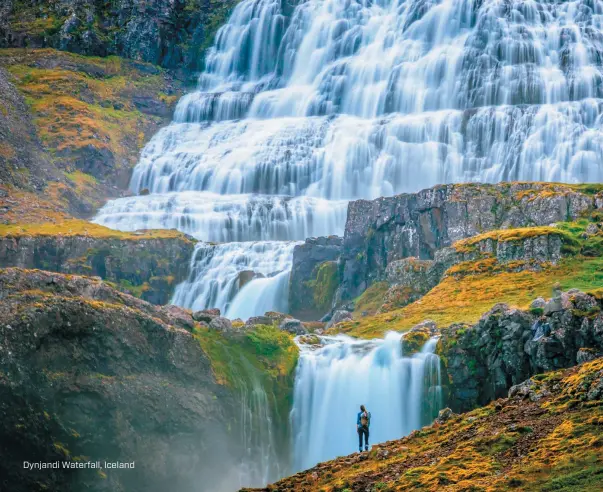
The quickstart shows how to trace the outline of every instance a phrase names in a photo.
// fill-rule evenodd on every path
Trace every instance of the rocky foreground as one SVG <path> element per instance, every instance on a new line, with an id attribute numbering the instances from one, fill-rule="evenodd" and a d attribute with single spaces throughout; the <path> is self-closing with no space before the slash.
<path id="1" fill-rule="evenodd" d="M 0 272 L 0 489 L 13 492 L 56 491 L 137 491 L 196 490 L 201 479 L 208 490 L 218 490 L 233 477 L 229 473 L 246 451 L 240 445 L 238 421 L 241 404 L 231 386 L 217 383 L 213 363 L 194 332 L 198 327 L 190 313 L 174 306 L 155 306 L 113 289 L 98 279 L 12 268 Z M 23 461 L 83 463 L 97 461 L 135 463 L 135 469 L 23 470 Z"/>
<path id="2" fill-rule="evenodd" d="M 369 453 L 355 454 L 324 463 L 257 491 L 283 491 L 362 492 L 419 490 L 434 491 L 599 491 L 603 480 L 603 359 L 600 358 L 568 370 L 544 373 L 510 389 L 508 398 L 499 399 L 482 408 L 460 415 L 444 410 L 432 425 L 414 432 L 406 438 L 374 446 Z"/>

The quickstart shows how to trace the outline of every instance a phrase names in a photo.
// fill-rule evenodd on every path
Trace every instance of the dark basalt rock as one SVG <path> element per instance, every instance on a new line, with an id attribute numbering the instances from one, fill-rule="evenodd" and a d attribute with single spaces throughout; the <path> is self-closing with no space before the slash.
<path id="1" fill-rule="evenodd" d="M 0 47 L 20 47 L 39 48 L 50 47 L 89 56 L 102 56 L 115 55 L 151 63 L 173 69 L 184 69 L 189 72 L 199 71 L 202 67 L 204 49 L 210 45 L 216 30 L 227 18 L 230 11 L 236 4 L 238 0 L 227 0 L 221 4 L 209 3 L 202 0 L 118 0 L 107 2 L 60 0 L 49 2 L 3 0 L 0 13 Z M 37 27 L 36 21 L 46 20 L 46 24 L 60 25 L 60 29 Z M 30 23 L 21 22 L 25 17 Z M 30 26 L 26 30 L 24 24 Z"/>
<path id="2" fill-rule="evenodd" d="M 210 323 L 214 318 L 219 317 L 221 313 L 219 308 L 212 308 L 194 312 L 192 316 L 195 321 Z"/>
<path id="3" fill-rule="evenodd" d="M 0 267 L 16 267 L 30 269 L 41 269 L 65 273 L 97 276 L 115 283 L 117 287 L 131 294 L 130 289 L 139 288 L 140 292 L 135 292 L 143 299 L 156 304 L 167 304 L 176 285 L 187 277 L 188 271 L 188 264 L 194 248 L 195 241 L 185 236 L 170 238 L 138 239 L 126 240 L 115 238 L 97 238 L 90 236 L 33 236 L 7 237 L 0 238 Z M 168 263 L 164 258 L 171 258 Z"/>
<path id="4" fill-rule="evenodd" d="M 208 358 L 188 328 L 187 312 L 175 307 L 158 307 L 114 290 L 99 280 L 39 271 L 0 269 L 0 473 L 2 490 L 17 492 L 44 490 L 66 492 L 120 490 L 137 491 L 194 490 L 201 475 L 206 490 L 217 490 L 224 477 L 234 469 L 242 458 L 240 447 L 233 437 L 237 432 L 240 404 L 226 387 L 216 383 Z M 133 470 L 23 470 L 23 462 L 88 461 L 136 462 Z"/>
<path id="5" fill-rule="evenodd" d="M 599 195 L 590 195 L 566 186 L 534 183 L 502 183 L 495 185 L 474 184 L 438 186 L 412 194 L 405 194 L 373 200 L 356 200 L 349 205 L 341 258 L 343 269 L 340 294 L 342 300 L 355 298 L 374 282 L 385 279 L 387 266 L 397 260 L 413 257 L 423 260 L 434 260 L 438 252 L 459 240 L 497 229 L 547 225 L 559 221 L 573 220 L 586 211 L 600 207 L 603 200 Z M 560 242 L 546 236 L 539 239 L 532 239 L 533 244 L 501 243 L 497 245 L 483 243 L 483 248 L 495 249 L 501 261 L 527 256 L 546 261 L 559 259 Z M 468 259 L 456 256 L 456 262 Z M 557 192 L 549 193 L 553 189 Z"/>
<path id="6" fill-rule="evenodd" d="M 449 404 L 454 411 L 465 411 L 506 395 L 511 387 L 521 384 L 535 374 L 569 367 L 591 360 L 603 351 L 603 327 L 602 300 L 573 289 L 547 302 L 545 306 L 555 304 L 555 309 L 544 310 L 546 315 L 534 314 L 534 307 L 529 311 L 513 309 L 504 304 L 497 304 L 473 326 L 456 325 L 443 329 L 437 350 L 449 376 Z M 529 394 L 529 390 L 518 387 L 512 390 L 513 394 Z"/>
<path id="7" fill-rule="evenodd" d="M 308 238 L 304 244 L 298 245 L 294 248 L 292 269 L 290 277 L 289 296 L 289 306 L 292 314 L 303 319 L 316 319 L 321 317 L 330 306 L 325 310 L 321 312 L 314 300 L 314 292 L 311 283 L 316 280 L 317 268 L 323 263 L 338 260 L 342 250 L 343 239 L 336 236 Z"/>

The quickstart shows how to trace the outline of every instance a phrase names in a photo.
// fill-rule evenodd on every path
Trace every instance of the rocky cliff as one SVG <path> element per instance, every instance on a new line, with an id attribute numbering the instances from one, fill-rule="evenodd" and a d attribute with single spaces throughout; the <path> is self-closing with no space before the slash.
<path id="1" fill-rule="evenodd" d="M 0 204 L 0 222 L 24 222 L 52 218 L 64 213 L 87 218 L 109 197 L 120 196 L 127 185 L 141 148 L 160 127 L 169 123 L 176 100 L 183 91 L 183 84 L 164 70 L 152 65 L 113 57 L 105 59 L 79 56 L 54 50 L 0 50 L 0 196 L 10 194 L 11 201 L 3 200 Z M 32 204 L 40 203 L 44 213 L 32 212 Z"/>
<path id="2" fill-rule="evenodd" d="M 544 226 L 557 222 L 574 220 L 586 212 L 603 207 L 603 189 L 598 185 L 582 186 L 530 183 L 504 183 L 495 185 L 470 184 L 438 186 L 415 194 L 406 194 L 369 201 L 363 200 L 352 202 L 349 206 L 342 253 L 343 271 L 341 294 L 342 299 L 353 299 L 374 282 L 385 278 L 386 268 L 391 262 L 408 257 L 415 257 L 423 260 L 433 259 L 437 251 L 463 239 L 478 235 L 490 230 L 538 226 Z"/>
<path id="3" fill-rule="evenodd" d="M 257 465 L 264 474 L 263 459 L 270 457 L 269 467 L 285 466 L 287 458 L 273 454 L 284 438 L 297 350 L 288 334 L 274 327 L 258 326 L 225 334 L 194 321 L 190 312 L 173 306 L 155 306 L 115 290 L 98 279 L 13 268 L 0 270 L 0 471 L 3 489 L 14 491 L 133 491 L 198 490 L 199 483 L 211 491 L 234 490 L 241 474 L 249 474 L 246 480 L 257 480 L 251 472 Z M 24 471 L 23 461 L 80 463 L 101 461 L 101 469 Z M 104 466 L 104 461 L 135 462 L 135 469 L 117 470 Z"/>
<path id="4" fill-rule="evenodd" d="M 14 491 L 121 490 L 191 490 L 201 475 L 211 489 L 217 487 L 240 456 L 231 444 L 234 436 L 229 428 L 235 416 L 233 394 L 215 382 L 209 359 L 192 333 L 193 323 L 190 314 L 173 307 L 156 307 L 115 291 L 99 281 L 44 272 L 9 269 L 0 271 L 0 393 L 0 457 L 0 474 L 3 478 L 3 488 Z M 43 462 L 55 460 L 74 462 L 89 460 L 135 462 L 135 470 L 123 470 L 23 471 L 23 461 Z"/>
<path id="5" fill-rule="evenodd" d="M 224 23 L 237 0 L 120 0 L 108 2 L 103 0 L 5 0 L 0 8 L 0 47 L 53 48 L 90 56 L 101 56 L 116 55 L 146 62 L 172 69 L 183 69 L 189 72 L 201 70 L 203 62 L 203 51 L 209 47 L 217 30 Z"/>
<path id="6" fill-rule="evenodd" d="M 336 290 L 339 284 L 339 273 L 338 262 L 342 247 L 342 238 L 334 236 L 328 237 L 310 238 L 306 240 L 304 244 L 298 245 L 294 249 L 289 291 L 289 309 L 292 314 L 303 319 L 320 319 L 332 306 Z"/>
<path id="7" fill-rule="evenodd" d="M 31 226 L 25 229 L 18 227 L 0 229 L 0 267 L 16 267 L 28 269 L 40 269 L 56 272 L 97 276 L 112 283 L 121 290 L 155 304 L 167 304 L 176 285 L 186 278 L 195 241 L 181 233 L 145 233 L 125 234 L 90 225 L 86 230 L 69 233 L 66 224 L 52 226 L 45 231 Z"/>
<path id="8" fill-rule="evenodd" d="M 449 404 L 455 411 L 465 411 L 487 403 L 506 394 L 513 385 L 517 385 L 535 374 L 569 367 L 603 355 L 603 316 L 600 311 L 603 305 L 600 295 L 588 295 L 577 290 L 570 290 L 546 301 L 540 298 L 533 302 L 530 310 L 513 309 L 503 304 L 496 305 L 473 326 L 455 324 L 442 330 L 442 335 L 437 350 L 443 361 L 449 378 Z"/>

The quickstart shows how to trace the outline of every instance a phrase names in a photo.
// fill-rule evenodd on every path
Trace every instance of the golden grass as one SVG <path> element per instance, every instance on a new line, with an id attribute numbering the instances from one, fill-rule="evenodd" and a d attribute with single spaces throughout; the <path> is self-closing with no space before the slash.
<path id="1" fill-rule="evenodd" d="M 188 237 L 176 230 L 149 230 L 133 233 L 114 230 L 100 225 L 77 219 L 67 219 L 54 222 L 46 222 L 34 224 L 0 224 L 0 237 L 56 236 L 88 236 L 98 238 L 130 240 L 156 239 L 179 238 L 186 241 L 191 241 Z"/>
<path id="2" fill-rule="evenodd" d="M 563 260 L 557 266 L 545 265 L 542 271 L 493 271 L 486 267 L 480 269 L 481 262 L 476 262 L 475 272 L 464 275 L 453 275 L 449 273 L 439 284 L 422 298 L 398 310 L 357 319 L 353 321 L 338 324 L 335 328 L 338 332 L 365 338 L 379 337 L 388 331 L 405 331 L 427 319 L 434 320 L 440 328 L 455 323 L 474 323 L 498 302 L 507 303 L 512 306 L 525 309 L 537 296 L 550 297 L 554 285 L 560 283 L 563 289 L 576 288 L 588 291 L 603 287 L 603 257 L 590 258 L 576 257 Z"/>

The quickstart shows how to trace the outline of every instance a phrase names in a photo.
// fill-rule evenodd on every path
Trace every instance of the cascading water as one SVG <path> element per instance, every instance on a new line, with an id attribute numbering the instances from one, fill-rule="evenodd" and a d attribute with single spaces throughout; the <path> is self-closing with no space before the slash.
<path id="1" fill-rule="evenodd" d="M 400 333 L 389 333 L 383 340 L 361 341 L 344 336 L 322 337 L 324 345 L 317 349 L 302 345 L 295 383 L 293 406 L 291 417 L 294 437 L 293 450 L 293 461 L 295 470 L 307 469 L 319 462 L 350 453 L 357 449 L 357 436 L 353 431 L 359 406 L 364 403 L 372 415 L 370 443 L 376 443 L 401 437 L 433 420 L 442 404 L 439 357 L 433 353 L 436 340 L 429 341 L 420 353 L 409 356 L 402 354 Z"/>
<path id="2" fill-rule="evenodd" d="M 257 242 L 233 243 L 210 245 L 203 243 L 197 245 L 191 263 L 189 278 L 175 289 L 173 304 L 188 306 L 194 310 L 202 309 L 208 306 L 217 307 L 229 318 L 248 318 L 258 313 L 264 313 L 272 309 L 286 311 L 288 275 L 291 266 L 293 247 L 298 243 L 290 242 Z"/>
<path id="3" fill-rule="evenodd" d="M 219 30 L 213 47 L 208 51 L 198 90 L 180 99 L 172 125 L 160 131 L 145 148 L 130 184 L 135 193 L 147 188 L 152 194 L 110 202 L 96 218 L 99 223 L 126 230 L 142 227 L 176 227 L 201 239 L 223 241 L 300 240 L 311 234 L 342 233 L 344 200 L 378 197 L 448 182 L 518 180 L 583 182 L 603 180 L 603 90 L 601 30 L 603 22 L 603 2 L 598 0 L 551 1 L 495 0 L 307 0 L 293 7 L 278 0 L 242 0 L 235 8 L 228 23 Z M 203 304 L 187 295 L 185 307 Z"/>

